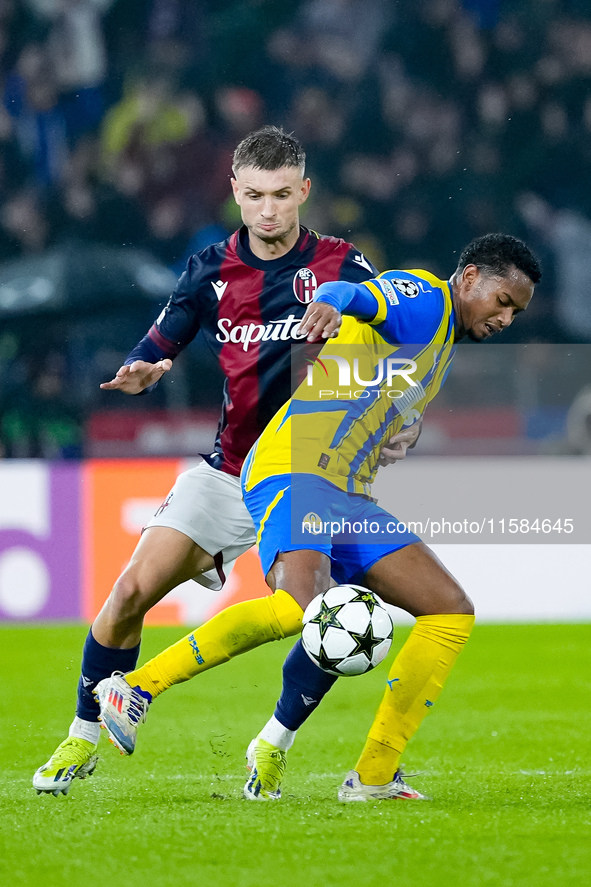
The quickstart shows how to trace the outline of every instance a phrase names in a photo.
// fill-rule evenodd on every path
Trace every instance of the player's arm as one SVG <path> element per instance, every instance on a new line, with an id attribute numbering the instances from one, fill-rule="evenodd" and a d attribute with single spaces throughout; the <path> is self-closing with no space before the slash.
<path id="1" fill-rule="evenodd" d="M 331 281 L 321 285 L 316 292 L 314 301 L 309 305 L 299 327 L 299 332 L 307 337 L 310 342 L 337 336 L 342 320 L 342 315 L 353 316 L 368 322 L 373 321 L 380 311 L 379 300 L 366 283 L 356 284 L 344 281 Z"/>
<path id="2" fill-rule="evenodd" d="M 308 334 L 308 341 L 320 341 L 338 334 L 342 315 L 350 315 L 377 328 L 381 338 L 391 344 L 427 345 L 432 339 L 441 321 L 445 305 L 444 295 L 441 287 L 432 285 L 416 276 L 422 272 L 393 271 L 384 272 L 377 277 L 360 283 L 337 281 L 322 284 L 316 292 L 314 302 L 309 305 L 300 325 L 300 331 Z M 404 286 L 411 291 L 405 291 Z"/>
<path id="3" fill-rule="evenodd" d="M 174 359 L 194 337 L 199 329 L 197 292 L 200 270 L 200 263 L 196 256 L 192 256 L 167 305 L 149 331 L 128 355 L 112 380 L 101 384 L 101 388 L 107 390 L 119 390 L 125 393 L 134 395 L 148 393 L 166 372 L 170 371 Z"/>

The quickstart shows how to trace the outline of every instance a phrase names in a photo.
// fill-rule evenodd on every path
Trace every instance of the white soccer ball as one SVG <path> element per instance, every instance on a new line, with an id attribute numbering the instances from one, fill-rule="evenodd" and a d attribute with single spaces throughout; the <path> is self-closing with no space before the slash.
<path id="1" fill-rule="evenodd" d="M 314 598 L 305 610 L 303 618 L 302 643 L 307 654 L 321 669 L 335 675 L 359 675 L 371 670 L 381 662 L 388 653 L 392 642 L 393 624 L 389 614 L 380 598 L 368 589 L 352 585 L 335 586 Z"/>

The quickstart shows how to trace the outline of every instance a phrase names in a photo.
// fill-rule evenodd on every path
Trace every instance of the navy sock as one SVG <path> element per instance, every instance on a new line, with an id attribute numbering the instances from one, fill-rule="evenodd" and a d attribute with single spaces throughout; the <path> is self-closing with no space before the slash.
<path id="1" fill-rule="evenodd" d="M 140 645 L 130 649 L 124 649 L 104 647 L 95 640 L 90 629 L 84 645 L 81 670 L 81 676 L 78 685 L 76 715 L 83 720 L 97 722 L 99 713 L 99 708 L 92 691 L 100 680 L 110 676 L 115 671 L 128 672 L 135 668 L 139 655 Z"/>
<path id="2" fill-rule="evenodd" d="M 329 674 L 318 667 L 307 655 L 300 639 L 294 646 L 285 661 L 283 668 L 283 685 L 281 695 L 274 713 L 275 718 L 289 730 L 297 730 L 309 716 L 336 681 L 337 677 Z"/>

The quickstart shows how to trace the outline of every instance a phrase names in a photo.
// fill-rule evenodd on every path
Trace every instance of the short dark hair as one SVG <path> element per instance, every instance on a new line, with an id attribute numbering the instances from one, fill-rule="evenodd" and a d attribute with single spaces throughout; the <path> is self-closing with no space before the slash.
<path id="1" fill-rule="evenodd" d="M 484 271 L 493 274 L 506 275 L 510 267 L 514 266 L 528 276 L 534 285 L 540 281 L 542 274 L 539 262 L 531 251 L 523 241 L 510 235 L 495 233 L 485 235 L 475 239 L 465 247 L 460 256 L 457 271 L 461 272 L 468 264 L 473 264 Z"/>
<path id="2" fill-rule="evenodd" d="M 258 130 L 247 135 L 239 144 L 234 152 L 232 168 L 235 174 L 241 168 L 251 166 L 257 169 L 266 170 L 276 170 L 285 167 L 298 167 L 304 175 L 306 155 L 300 144 L 292 134 L 288 134 L 278 127 L 267 125 Z"/>

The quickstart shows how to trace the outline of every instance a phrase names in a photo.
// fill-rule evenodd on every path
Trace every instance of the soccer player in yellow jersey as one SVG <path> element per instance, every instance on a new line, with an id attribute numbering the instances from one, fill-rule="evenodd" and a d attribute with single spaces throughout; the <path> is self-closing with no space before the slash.
<path id="1" fill-rule="evenodd" d="M 386 691 L 357 767 L 349 773 L 338 793 L 341 801 L 423 797 L 403 781 L 398 763 L 405 746 L 436 698 L 474 624 L 473 604 L 455 580 L 414 533 L 392 531 L 398 522 L 369 497 L 382 446 L 394 434 L 418 421 L 443 382 L 452 357 L 454 342 L 466 335 L 479 341 L 503 330 L 529 303 L 541 271 L 525 244 L 507 235 L 488 235 L 470 244 L 462 254 L 458 268 L 448 283 L 424 271 L 390 271 L 360 285 L 335 282 L 322 284 L 301 325 L 311 340 L 334 335 L 343 320 L 337 339 L 326 346 L 291 400 L 275 415 L 248 456 L 242 471 L 244 500 L 257 528 L 260 558 L 270 588 L 286 591 L 303 606 L 332 582 L 362 584 L 417 618 L 415 627 L 391 667 Z M 248 750 L 251 775 L 244 789 L 247 799 L 279 799 L 286 753 L 299 727 L 336 680 L 309 660 L 299 640 L 285 662 L 283 691 L 273 716 Z"/>
<path id="2" fill-rule="evenodd" d="M 329 340 L 290 401 L 277 413 L 247 457 L 242 474 L 244 498 L 257 529 L 260 556 L 267 581 L 279 603 L 270 614 L 266 598 L 228 609 L 116 685 L 105 683 L 100 712 L 110 732 L 140 721 L 144 699 L 263 642 L 298 632 L 304 606 L 335 582 L 361 584 L 416 617 L 416 624 L 390 669 L 386 690 L 359 761 L 338 791 L 341 801 L 424 797 L 403 781 L 398 764 L 404 748 L 437 697 L 473 626 L 472 601 L 424 543 L 411 532 L 392 532 L 393 517 L 378 506 L 369 495 L 383 448 L 394 436 L 403 448 L 415 442 L 425 406 L 437 393 L 449 368 L 455 342 L 467 336 L 478 342 L 504 330 L 528 305 L 541 274 L 537 261 L 524 243 L 508 235 L 496 234 L 480 237 L 466 247 L 449 282 L 424 271 L 389 271 L 363 284 L 323 283 L 303 318 L 301 330 L 312 341 Z M 278 800 L 288 750 L 297 730 L 336 680 L 309 660 L 299 640 L 285 661 L 283 690 L 274 715 L 247 750 L 251 775 L 244 789 L 247 799 Z M 368 533 L 352 532 L 352 525 L 378 528 Z M 340 524 L 342 531 L 331 537 L 325 527 Z"/>

